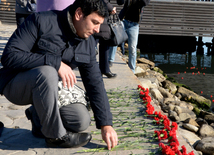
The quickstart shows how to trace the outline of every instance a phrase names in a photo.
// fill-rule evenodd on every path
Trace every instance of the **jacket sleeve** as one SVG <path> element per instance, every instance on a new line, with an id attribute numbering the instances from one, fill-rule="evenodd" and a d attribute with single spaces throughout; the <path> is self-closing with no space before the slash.
<path id="1" fill-rule="evenodd" d="M 139 4 L 140 2 L 139 6 L 143 7 L 147 6 L 150 2 L 150 0 L 139 0 Z"/>
<path id="2" fill-rule="evenodd" d="M 113 6 L 108 0 L 104 0 L 105 4 L 106 3 L 108 10 L 108 12 L 112 12 L 113 8 Z"/>
<path id="3" fill-rule="evenodd" d="M 6 68 L 15 69 L 21 71 L 25 70 L 44 65 L 48 65 L 52 66 L 58 70 L 60 66 L 61 58 L 61 57 L 48 53 L 42 52 L 44 53 L 39 53 L 35 51 L 34 52 L 34 47 L 36 44 L 39 37 L 39 27 L 40 27 L 37 17 L 38 19 L 37 13 L 33 13 L 35 14 L 30 15 L 20 27 L 16 29 L 12 36 L 10 38 L 4 50 L 1 60 L 2 65 Z"/>
<path id="4" fill-rule="evenodd" d="M 101 126 L 108 125 L 112 125 L 112 115 L 110 111 L 110 106 L 108 100 L 108 99 L 101 74 L 98 63 L 96 62 L 95 47 L 94 50 L 93 55 L 90 61 L 90 63 L 79 66 L 79 70 L 81 75 L 82 80 L 88 96 L 89 96 L 90 101 L 96 123 L 96 127 L 100 130 Z"/>

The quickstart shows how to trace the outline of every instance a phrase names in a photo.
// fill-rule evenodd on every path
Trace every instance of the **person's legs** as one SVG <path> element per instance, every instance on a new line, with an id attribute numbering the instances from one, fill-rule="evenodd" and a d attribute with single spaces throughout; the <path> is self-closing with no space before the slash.
<path id="1" fill-rule="evenodd" d="M 136 65 L 137 49 L 138 38 L 139 30 L 139 24 L 135 22 L 131 22 L 126 20 L 124 20 L 124 24 L 128 37 L 128 42 L 129 56 L 129 60 L 128 64 L 130 68 L 133 72 L 134 74 Z"/>
<path id="2" fill-rule="evenodd" d="M 109 55 L 108 59 L 110 62 L 114 62 L 115 58 L 116 50 L 117 50 L 117 46 L 110 46 L 109 51 Z"/>
<path id="3" fill-rule="evenodd" d="M 119 45 L 121 48 L 121 52 L 124 56 L 125 53 L 125 50 L 124 45 L 125 47 L 125 42 L 121 43 L 121 45 Z"/>
<path id="4" fill-rule="evenodd" d="M 51 138 L 58 138 L 63 136 L 66 134 L 66 130 L 63 125 L 57 103 L 58 97 L 58 74 L 56 70 L 52 67 L 48 66 L 40 66 L 42 67 L 37 67 L 27 71 L 19 73 L 4 89 L 3 93 L 7 99 L 13 103 L 18 105 L 22 105 L 33 104 L 37 113 L 39 117 L 40 122 L 42 126 L 42 132 L 46 137 Z"/>
<path id="5" fill-rule="evenodd" d="M 108 60 L 109 50 L 109 46 L 106 45 L 104 41 L 100 40 L 99 43 L 99 65 L 101 73 L 109 73 L 110 71 Z"/>
<path id="6" fill-rule="evenodd" d="M 60 113 L 64 127 L 66 128 L 66 130 L 73 132 L 81 132 L 85 130 L 89 127 L 91 121 L 89 112 L 85 105 L 84 105 L 80 103 L 76 103 L 74 104 L 70 104 L 66 106 L 64 106 L 60 108 Z"/>
<path id="7" fill-rule="evenodd" d="M 117 76 L 117 75 L 113 73 L 110 71 L 108 58 L 109 52 L 109 48 L 111 48 L 107 45 L 106 44 L 104 40 L 100 40 L 99 43 L 99 66 L 102 74 L 108 77 L 109 78 L 113 78 Z"/>

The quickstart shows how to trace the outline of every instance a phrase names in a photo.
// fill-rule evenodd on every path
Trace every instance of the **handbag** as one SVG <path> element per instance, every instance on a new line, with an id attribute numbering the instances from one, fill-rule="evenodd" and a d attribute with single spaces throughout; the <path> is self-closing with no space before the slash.
<path id="1" fill-rule="evenodd" d="M 70 88 L 64 87 L 63 88 L 63 84 L 62 81 L 59 81 L 58 84 L 58 105 L 60 109 L 62 106 L 66 106 L 70 104 L 80 103 L 81 104 L 85 105 L 88 110 L 90 110 L 90 103 L 85 91 L 81 88 L 76 85 L 73 85 L 75 86 Z"/>
<path id="2" fill-rule="evenodd" d="M 108 41 L 108 45 L 111 46 L 117 46 L 124 42 L 128 39 L 127 33 L 125 31 L 123 27 L 122 22 L 119 18 L 117 14 L 112 14 L 114 15 L 110 15 L 107 22 L 108 22 L 108 24 L 111 30 L 111 37 Z"/>

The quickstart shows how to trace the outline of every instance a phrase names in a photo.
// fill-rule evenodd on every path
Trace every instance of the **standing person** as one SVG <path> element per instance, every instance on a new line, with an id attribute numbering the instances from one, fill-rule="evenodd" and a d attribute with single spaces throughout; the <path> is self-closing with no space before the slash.
<path id="1" fill-rule="evenodd" d="M 143 8 L 147 5 L 149 4 L 150 0 L 126 0 L 122 9 L 119 14 L 119 18 L 124 21 L 123 22 L 124 28 L 127 33 L 128 37 L 128 41 L 129 57 L 128 65 L 133 72 L 134 74 L 135 72 L 136 63 L 137 51 L 137 47 L 139 31 L 139 24 L 141 17 L 142 19 L 143 12 Z M 111 63 L 113 62 L 115 58 L 115 54 L 117 49 L 117 46 L 113 46 L 115 47 L 111 47 L 109 53 L 109 60 Z"/>
<path id="2" fill-rule="evenodd" d="M 73 2 L 76 0 L 37 0 L 37 10 L 35 11 L 39 12 L 43 11 L 56 10 L 60 10 L 60 11 L 64 9 L 70 5 L 74 3 Z"/>
<path id="3" fill-rule="evenodd" d="M 108 58 L 109 52 L 110 47 L 105 40 L 105 38 L 109 38 L 111 34 L 110 29 L 107 23 L 108 18 L 105 18 L 103 24 L 101 25 L 100 32 L 96 34 L 95 35 L 96 39 L 97 37 L 97 42 L 99 42 L 99 66 L 102 74 L 106 76 L 108 77 L 106 78 L 115 78 L 117 75 L 111 72 L 109 66 Z M 109 14 L 115 14 L 116 12 L 116 7 L 113 7 L 109 0 L 104 0 L 104 1 L 107 5 L 108 10 Z"/>
<path id="4" fill-rule="evenodd" d="M 99 32 L 100 26 L 108 15 L 107 7 L 102 0 L 76 0 L 72 5 L 61 11 L 50 11 L 34 13 L 27 18 L 22 25 L 18 27 L 10 38 L 3 52 L 1 60 L 3 67 L 0 71 L 0 94 L 2 94 L 11 102 L 18 105 L 26 105 L 30 104 L 34 105 L 36 114 L 38 115 L 41 125 L 41 129 L 36 127 L 36 123 L 32 121 L 35 132 L 40 132 L 44 135 L 47 146 L 52 147 L 62 147 L 69 148 L 82 146 L 86 144 L 90 141 L 91 137 L 90 133 L 79 133 L 88 127 L 90 123 L 90 116 L 86 107 L 82 104 L 75 103 L 67 106 L 62 111 L 58 106 L 58 82 L 62 79 L 63 86 L 68 88 L 72 87 L 76 81 L 76 77 L 73 71 L 74 67 L 78 67 L 85 88 L 93 110 L 97 128 L 101 130 L 101 134 L 103 139 L 107 144 L 109 150 L 117 145 L 118 140 L 117 135 L 112 126 L 112 115 L 110 111 L 110 107 L 99 67 L 96 61 L 95 46 L 95 40 L 92 34 Z"/>
<path id="5" fill-rule="evenodd" d="M 16 15 L 16 19 L 17 27 L 22 24 L 27 17 L 31 14 L 37 10 L 35 10 L 36 8 L 35 9 L 36 4 L 36 0 L 16 0 L 16 5 L 15 9 Z"/>
<path id="6" fill-rule="evenodd" d="M 110 69 L 109 62 L 108 60 L 110 47 L 106 41 L 107 40 L 111 37 L 111 31 L 109 26 L 107 22 L 108 18 L 105 18 L 104 22 L 101 26 L 100 31 L 100 33 L 94 35 L 98 38 L 99 46 L 99 66 L 102 74 L 108 77 L 109 78 L 114 78 L 118 75 L 116 74 L 111 72 Z M 117 13 L 116 12 L 116 7 L 113 7 L 109 0 L 104 0 L 104 1 L 107 5 L 109 13 L 109 15 Z M 124 3 L 124 0 L 117 0 L 117 4 L 120 5 Z"/>

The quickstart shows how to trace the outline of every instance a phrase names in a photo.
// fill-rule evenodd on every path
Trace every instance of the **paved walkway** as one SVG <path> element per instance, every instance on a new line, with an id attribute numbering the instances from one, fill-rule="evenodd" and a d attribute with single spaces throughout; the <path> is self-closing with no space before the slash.
<path id="1" fill-rule="evenodd" d="M 67 149 L 47 148 L 44 139 L 34 138 L 31 133 L 31 123 L 27 119 L 24 113 L 25 109 L 30 106 L 17 106 L 9 102 L 4 96 L 0 96 L 0 120 L 4 123 L 5 127 L 0 138 L 0 154 L 3 155 L 50 155 L 57 155 L 61 154 L 65 155 L 78 154 L 93 154 L 100 155 L 105 154 L 116 155 L 142 154 L 144 155 L 154 153 L 152 154 L 157 154 L 158 147 L 158 143 L 154 141 L 152 137 L 154 130 L 158 130 L 158 127 L 153 125 L 151 120 L 144 116 L 145 112 L 145 107 L 142 106 L 136 91 L 137 86 L 140 82 L 118 55 L 116 55 L 116 59 L 111 71 L 118 74 L 117 78 L 113 79 L 103 78 L 106 89 L 108 93 L 112 111 L 114 118 L 114 126 L 120 138 L 120 147 L 109 152 L 105 150 L 104 152 L 100 151 L 107 145 L 101 140 L 100 131 L 95 128 L 95 123 L 93 120 L 93 113 L 91 113 L 92 123 L 87 132 L 92 132 L 93 139 L 86 146 L 74 149 Z M 15 29 L 16 25 L 0 25 L 0 52 L 1 54 L 9 37 Z M 186 142 L 178 132 L 177 134 L 180 146 L 185 145 L 188 152 L 192 151 L 191 147 Z M 78 70 L 75 70 L 78 80 L 78 85 L 82 87 L 82 84 Z M 158 107 L 154 107 L 159 111 Z"/>

